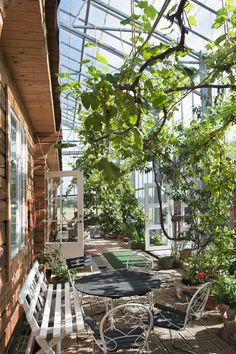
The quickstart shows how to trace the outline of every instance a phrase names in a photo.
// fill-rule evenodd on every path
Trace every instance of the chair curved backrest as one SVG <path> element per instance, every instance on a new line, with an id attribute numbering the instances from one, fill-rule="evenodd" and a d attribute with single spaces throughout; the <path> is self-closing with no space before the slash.
<path id="1" fill-rule="evenodd" d="M 95 339 L 104 353 L 111 351 L 115 351 L 119 349 L 127 349 L 129 348 L 140 349 L 146 346 L 149 353 L 147 341 L 151 330 L 153 326 L 153 316 L 150 310 L 142 304 L 134 303 L 125 304 L 119 305 L 108 311 L 102 319 L 99 327 L 101 346 L 96 338 Z"/>
<path id="2" fill-rule="evenodd" d="M 155 263 L 153 257 L 152 257 L 147 254 L 144 255 L 142 252 L 135 251 L 129 256 L 126 262 L 126 268 L 129 269 L 138 269 L 144 271 L 153 270 L 155 266 Z"/>
<path id="3" fill-rule="evenodd" d="M 207 282 L 201 286 L 200 287 L 194 294 L 191 299 L 187 307 L 186 311 L 186 315 L 184 324 L 184 328 L 194 319 L 198 319 L 201 317 L 208 299 L 211 290 L 212 284 L 211 282 Z"/>

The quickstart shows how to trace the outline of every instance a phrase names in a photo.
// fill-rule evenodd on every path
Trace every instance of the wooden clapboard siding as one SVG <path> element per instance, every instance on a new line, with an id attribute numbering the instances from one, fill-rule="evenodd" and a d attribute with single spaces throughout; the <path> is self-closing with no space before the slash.
<path id="1" fill-rule="evenodd" d="M 56 40 L 56 31 L 51 38 L 49 48 L 53 44 L 53 53 L 50 49 L 50 55 L 53 60 L 53 66 L 49 63 L 46 33 L 46 20 L 42 11 L 43 0 L 4 0 L 6 4 L 10 2 L 12 6 L 2 8 L 0 3 L 0 9 L 3 14 L 3 28 L 0 42 L 1 46 L 0 53 L 0 353 L 4 354 L 12 339 L 12 335 L 20 315 L 20 310 L 17 300 L 18 293 L 23 281 L 29 270 L 35 253 L 41 249 L 45 241 L 45 229 L 46 225 L 44 221 L 46 213 L 46 184 L 45 173 L 48 167 L 53 167 L 56 171 L 59 167 L 58 152 L 51 147 L 57 140 L 59 136 L 57 132 L 60 126 L 60 110 L 58 98 L 59 94 L 54 92 L 58 85 L 55 74 L 58 70 L 58 57 L 55 57 L 58 47 Z M 35 197 L 38 217 L 36 230 L 27 230 L 25 246 L 14 259 L 9 260 L 9 222 L 7 213 L 9 196 L 9 177 L 7 172 L 9 167 L 8 152 L 9 135 L 6 122 L 8 115 L 9 104 L 22 125 L 26 135 L 28 152 L 28 165 L 26 197 L 26 201 Z M 52 31 L 55 21 L 55 11 L 56 0 L 44 0 L 50 13 L 50 31 Z M 41 149 L 39 144 L 45 137 L 49 137 L 46 145 Z M 55 102 L 57 102 L 57 124 L 54 116 Z M 51 79 L 53 82 L 54 90 L 52 91 Z M 47 153 L 47 162 L 45 157 Z"/>
<path id="2" fill-rule="evenodd" d="M 0 246 L 4 245 L 6 241 L 6 230 L 5 223 L 0 223 Z"/>

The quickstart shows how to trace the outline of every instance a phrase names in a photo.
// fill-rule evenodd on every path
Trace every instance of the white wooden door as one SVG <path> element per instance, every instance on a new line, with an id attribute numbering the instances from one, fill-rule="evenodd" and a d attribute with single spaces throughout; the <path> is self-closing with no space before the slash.
<path id="1" fill-rule="evenodd" d="M 48 207 L 47 226 L 47 248 L 60 245 L 64 258 L 71 258 L 85 255 L 84 254 L 84 231 L 83 208 L 83 172 L 79 171 L 52 171 L 47 173 L 48 185 L 48 194 L 47 203 Z"/>
<path id="2" fill-rule="evenodd" d="M 157 190 L 155 183 L 148 183 L 144 185 L 145 195 L 144 194 L 145 209 L 145 250 L 171 250 L 171 240 L 167 239 L 162 230 L 160 222 L 160 207 L 158 199 Z M 165 229 L 171 237 L 172 233 L 172 228 L 171 215 L 173 208 L 173 202 L 169 200 L 166 194 L 164 189 L 162 189 L 162 207 L 164 214 L 164 221 Z"/>

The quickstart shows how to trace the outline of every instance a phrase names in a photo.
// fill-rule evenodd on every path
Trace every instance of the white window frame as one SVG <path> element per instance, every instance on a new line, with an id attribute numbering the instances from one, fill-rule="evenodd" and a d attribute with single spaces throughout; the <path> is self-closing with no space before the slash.
<path id="1" fill-rule="evenodd" d="M 22 250 L 25 245 L 26 223 L 26 190 L 27 168 L 27 157 L 26 140 L 26 136 L 22 126 L 14 111 L 10 107 L 9 112 L 9 126 L 10 140 L 11 142 L 9 146 L 9 179 L 11 183 L 12 172 L 11 165 L 12 157 L 13 153 L 11 149 L 12 143 L 12 131 L 13 121 L 16 128 L 16 151 L 15 155 L 16 173 L 16 187 L 16 202 L 13 206 L 12 199 L 12 192 L 10 189 L 10 203 L 9 207 L 10 211 L 10 219 L 11 221 L 12 212 L 15 207 L 16 222 L 14 226 L 10 221 L 10 254 L 11 260 Z M 12 241 L 13 235 L 14 231 L 15 242 L 14 247 Z"/>
<path id="2" fill-rule="evenodd" d="M 155 201 L 151 202 L 149 200 L 149 188 L 155 188 L 156 190 L 156 184 L 154 183 L 147 183 L 144 185 L 145 195 L 145 250 L 149 251 L 170 250 L 171 250 L 172 245 L 173 243 L 174 242 L 166 238 L 166 244 L 158 246 L 152 245 L 151 246 L 150 237 L 150 232 L 153 230 L 162 230 L 161 225 L 160 223 L 156 224 L 150 224 L 149 219 L 149 209 L 153 209 L 158 208 L 160 209 L 160 205 L 158 201 L 156 203 Z M 167 231 L 171 238 L 172 236 L 172 231 L 173 233 L 172 226 L 171 216 L 173 213 L 173 200 L 169 199 L 166 194 L 167 201 L 162 201 L 162 206 L 163 210 L 167 209 L 167 213 L 164 224 Z"/>

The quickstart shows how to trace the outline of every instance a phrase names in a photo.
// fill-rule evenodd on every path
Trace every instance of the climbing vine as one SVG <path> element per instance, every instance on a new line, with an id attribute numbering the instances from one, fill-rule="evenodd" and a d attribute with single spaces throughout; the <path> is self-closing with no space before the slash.
<path id="1" fill-rule="evenodd" d="M 236 41 L 236 7 L 230 1 L 218 11 L 212 27 L 212 32 L 224 26 L 228 29 L 214 40 L 208 43 L 201 57 L 202 65 L 206 68 L 203 76 L 199 68 L 184 64 L 184 59 L 193 52 L 186 45 L 186 38 L 188 34 L 188 26 L 194 25 L 196 21 L 191 14 L 191 6 L 187 0 L 181 0 L 169 10 L 167 17 L 170 32 L 174 24 L 178 26 L 179 33 L 178 40 L 169 43 L 163 42 L 152 46 L 150 38 L 146 39 L 144 33 L 135 36 L 137 51 L 125 59 L 118 71 L 110 72 L 107 59 L 97 53 L 97 59 L 102 64 L 99 69 L 85 60 L 82 64 L 87 71 L 84 90 L 78 81 L 63 85 L 59 88 L 78 101 L 77 119 L 83 124 L 79 134 L 85 151 L 84 158 L 88 160 L 96 174 L 106 184 L 114 187 L 114 183 L 129 175 L 133 170 L 146 171 L 152 164 L 160 203 L 162 230 L 167 238 L 180 241 L 193 241 L 199 253 L 213 242 L 220 248 L 220 243 L 228 241 L 228 248 L 232 249 L 233 241 L 233 230 L 229 230 L 229 209 L 235 185 L 235 162 L 228 156 L 225 134 L 236 122 L 235 108 L 236 90 L 235 75 Z M 162 210 L 161 191 L 163 185 L 169 185 L 168 192 L 170 198 L 183 202 L 188 208 L 188 214 L 184 217 L 189 229 L 180 235 L 171 236 L 165 229 Z M 132 23 L 139 34 L 142 29 L 150 33 L 155 29 L 150 25 L 158 16 L 156 9 L 146 1 L 137 1 L 140 15 L 134 14 L 122 24 Z M 179 103 L 193 91 L 200 93 L 204 90 L 205 94 L 202 105 L 193 107 L 193 113 L 186 113 L 182 121 L 176 119 L 176 113 L 179 109 Z"/>

